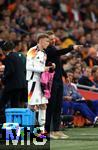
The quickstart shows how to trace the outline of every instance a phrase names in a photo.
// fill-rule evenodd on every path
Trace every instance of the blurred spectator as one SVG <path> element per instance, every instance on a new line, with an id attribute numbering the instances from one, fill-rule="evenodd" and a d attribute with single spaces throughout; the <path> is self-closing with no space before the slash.
<path id="1" fill-rule="evenodd" d="M 91 68 L 90 67 L 86 67 L 86 68 L 83 75 L 79 78 L 78 83 L 81 85 L 89 86 L 94 87 L 95 87 L 95 86 L 94 82 L 90 79 L 91 75 Z"/>
<path id="2" fill-rule="evenodd" d="M 77 83 L 82 74 L 82 69 L 81 71 L 80 67 L 74 67 L 73 70 L 73 74 L 74 78 L 73 76 L 74 83 Z"/>
<path id="3" fill-rule="evenodd" d="M 98 64 L 98 60 L 96 59 L 97 57 L 97 53 L 95 48 L 94 47 L 90 47 L 92 48 L 89 48 L 88 53 L 88 55 L 84 60 L 87 65 L 88 66 L 92 68 L 93 66 Z"/>

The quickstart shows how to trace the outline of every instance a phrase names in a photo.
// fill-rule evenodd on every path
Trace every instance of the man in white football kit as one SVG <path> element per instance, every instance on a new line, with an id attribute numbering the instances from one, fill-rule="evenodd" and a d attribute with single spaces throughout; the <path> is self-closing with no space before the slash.
<path id="1" fill-rule="evenodd" d="M 40 130 L 43 132 L 44 132 L 44 128 L 46 117 L 46 104 L 48 103 L 48 99 L 46 97 L 45 98 L 41 89 L 40 77 L 42 72 L 46 71 L 50 71 L 49 70 L 50 67 L 46 67 L 45 65 L 47 56 L 46 55 L 44 50 L 48 47 L 49 43 L 49 39 L 47 34 L 45 34 L 41 33 L 38 37 L 37 41 L 37 45 L 34 47 L 30 48 L 30 49 L 27 54 L 26 68 L 27 72 L 26 74 L 26 78 L 28 82 L 28 106 L 29 108 L 34 110 L 38 110 L 38 121 L 40 126 Z"/>

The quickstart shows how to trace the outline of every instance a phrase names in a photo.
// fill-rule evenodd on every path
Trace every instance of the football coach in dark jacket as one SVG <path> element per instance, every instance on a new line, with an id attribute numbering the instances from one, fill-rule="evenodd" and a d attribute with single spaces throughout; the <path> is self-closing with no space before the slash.
<path id="1" fill-rule="evenodd" d="M 56 47 L 55 46 L 55 36 L 53 32 L 49 31 L 46 33 L 49 35 L 50 41 L 50 46 L 46 49 L 47 59 L 47 65 L 50 62 L 54 63 L 56 65 L 54 78 L 51 92 L 51 99 L 50 97 L 49 102 L 47 106 L 46 121 L 46 131 L 49 132 L 50 132 L 50 138 L 59 139 L 57 138 L 64 139 L 68 137 L 68 136 L 64 134 L 65 133 L 59 131 L 60 123 L 61 106 L 62 104 L 63 87 L 62 78 L 62 66 L 60 58 L 61 55 L 64 55 L 73 50 L 79 50 L 81 46 L 82 45 L 77 45 L 71 46 L 67 48 L 59 50 L 58 51 Z M 52 119 L 52 124 L 53 128 L 51 133 L 50 131 L 50 127 L 51 121 Z"/>

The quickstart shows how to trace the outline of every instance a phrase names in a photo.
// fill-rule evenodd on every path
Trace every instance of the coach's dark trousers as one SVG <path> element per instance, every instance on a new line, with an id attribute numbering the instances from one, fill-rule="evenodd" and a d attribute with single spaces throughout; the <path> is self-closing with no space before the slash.
<path id="1" fill-rule="evenodd" d="M 63 84 L 60 82 L 54 81 L 52 86 L 51 97 L 49 100 L 49 102 L 47 106 L 46 117 L 46 131 L 49 132 L 50 132 L 51 120 L 52 122 L 52 129 L 53 127 L 52 131 L 58 131 L 60 126 L 60 118 L 61 112 L 62 100 L 63 88 Z"/>

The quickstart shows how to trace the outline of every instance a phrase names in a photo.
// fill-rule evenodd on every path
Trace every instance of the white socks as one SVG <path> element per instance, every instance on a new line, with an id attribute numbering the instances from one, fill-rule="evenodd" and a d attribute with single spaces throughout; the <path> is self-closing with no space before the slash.
<path id="1" fill-rule="evenodd" d="M 44 125 L 45 127 L 46 115 L 46 110 L 39 109 L 38 120 L 40 126 L 40 130 L 44 133 L 45 129 Z"/>

